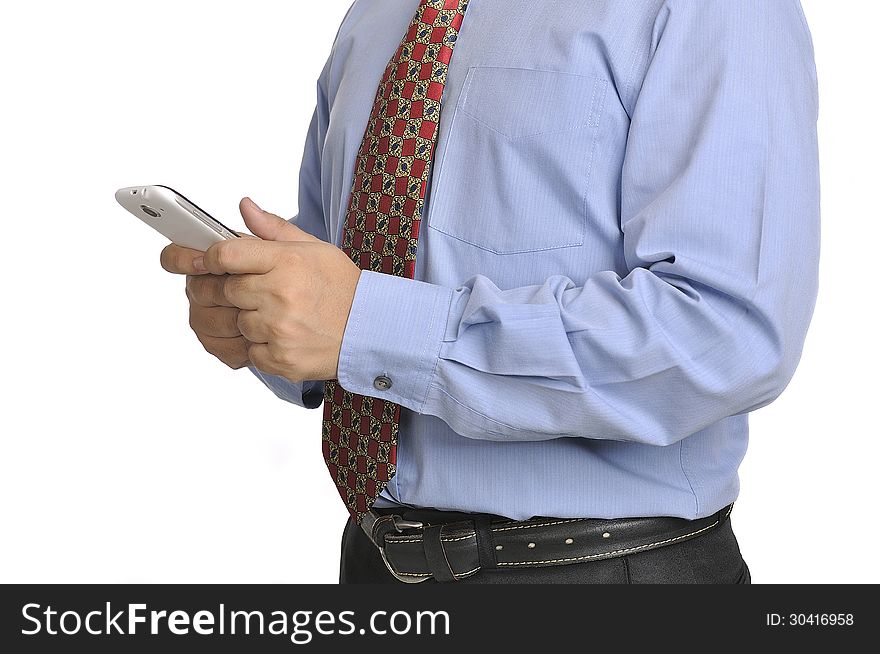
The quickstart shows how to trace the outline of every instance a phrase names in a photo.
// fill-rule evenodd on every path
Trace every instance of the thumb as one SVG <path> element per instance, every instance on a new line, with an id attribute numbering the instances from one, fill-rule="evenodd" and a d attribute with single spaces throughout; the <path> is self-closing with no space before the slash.
<path id="1" fill-rule="evenodd" d="M 254 235 L 264 240 L 279 241 L 306 241 L 317 240 L 315 237 L 284 219 L 274 214 L 263 210 L 249 198 L 242 198 L 239 208 L 246 225 Z"/>

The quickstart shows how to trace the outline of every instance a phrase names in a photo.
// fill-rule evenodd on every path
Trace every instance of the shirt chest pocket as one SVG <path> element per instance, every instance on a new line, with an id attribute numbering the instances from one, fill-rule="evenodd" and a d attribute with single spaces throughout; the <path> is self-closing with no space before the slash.
<path id="1" fill-rule="evenodd" d="M 472 67 L 468 72 L 451 122 L 450 132 L 431 194 L 428 222 L 431 229 L 500 255 L 583 245 L 586 216 L 585 205 L 592 161 L 607 81 L 598 77 L 552 71 L 497 67 Z"/>

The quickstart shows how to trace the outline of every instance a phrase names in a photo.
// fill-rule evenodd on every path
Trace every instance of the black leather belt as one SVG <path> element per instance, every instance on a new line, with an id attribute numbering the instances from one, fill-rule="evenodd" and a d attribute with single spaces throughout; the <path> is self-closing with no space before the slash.
<path id="1" fill-rule="evenodd" d="M 488 568 L 539 567 L 579 563 L 617 557 L 670 545 L 701 535 L 723 523 L 734 507 L 730 504 L 717 512 L 695 520 L 672 517 L 655 517 L 612 519 L 567 519 L 537 518 L 524 521 L 515 521 L 476 514 L 470 519 L 433 524 L 391 513 L 383 514 L 371 511 L 361 520 L 361 527 L 378 548 L 389 571 L 401 582 L 417 583 L 433 577 L 440 582 L 456 581 Z"/>

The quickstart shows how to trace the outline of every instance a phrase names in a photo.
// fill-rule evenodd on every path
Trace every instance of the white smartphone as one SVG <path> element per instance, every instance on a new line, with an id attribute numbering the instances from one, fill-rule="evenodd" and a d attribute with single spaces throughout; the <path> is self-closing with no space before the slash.
<path id="1" fill-rule="evenodd" d="M 117 201 L 128 211 L 178 245 L 201 251 L 207 250 L 213 244 L 226 239 L 239 238 L 238 234 L 228 228 L 194 203 L 170 187 L 159 185 L 120 188 L 115 195 Z"/>

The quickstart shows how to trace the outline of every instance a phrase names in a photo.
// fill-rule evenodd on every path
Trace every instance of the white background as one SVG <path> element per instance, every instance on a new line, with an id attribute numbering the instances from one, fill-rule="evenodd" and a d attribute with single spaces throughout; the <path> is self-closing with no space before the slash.
<path id="1" fill-rule="evenodd" d="M 3 411 L 0 468 L 0 582 L 336 582 L 341 531 L 347 516 L 320 457 L 320 409 L 309 411 L 281 402 L 247 370 L 231 371 L 205 353 L 188 327 L 183 279 L 163 272 L 157 259 L 165 241 L 116 205 L 112 193 L 121 186 L 157 183 L 177 188 L 234 229 L 245 229 L 236 204 L 246 194 L 284 218 L 296 214 L 296 180 L 317 77 L 350 0 L 221 2 L 152 0 L 148 2 L 21 2 L 4 4 L 0 41 L 0 178 L 4 235 L 2 289 Z M 796 377 L 777 401 L 751 415 L 751 448 L 741 469 L 742 489 L 733 523 L 756 582 L 878 582 L 876 491 L 880 468 L 877 322 L 874 318 L 878 232 L 878 135 L 875 86 L 877 3 L 803 0 L 816 48 L 821 97 L 822 219 L 821 289 L 815 316 Z"/>

